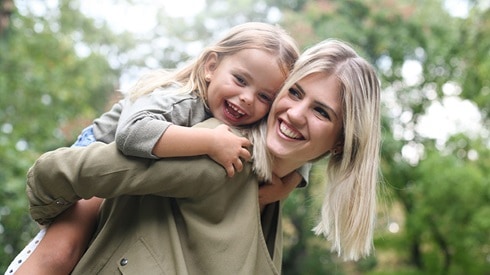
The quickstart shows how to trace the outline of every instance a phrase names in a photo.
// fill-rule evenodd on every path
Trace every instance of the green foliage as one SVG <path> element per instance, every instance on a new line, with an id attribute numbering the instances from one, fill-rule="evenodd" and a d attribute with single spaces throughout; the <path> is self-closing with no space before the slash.
<path id="1" fill-rule="evenodd" d="M 335 255 L 329 251 L 329 244 L 325 238 L 315 236 L 312 229 L 316 224 L 319 217 L 319 211 L 323 198 L 325 186 L 323 175 L 325 160 L 313 166 L 308 187 L 295 190 L 288 198 L 285 203 L 283 211 L 285 213 L 284 232 L 285 246 L 283 260 L 283 274 L 343 274 L 343 268 L 341 263 Z"/>
<path id="2" fill-rule="evenodd" d="M 459 50 L 472 49 L 472 50 L 464 53 L 461 64 L 461 79 L 462 83 L 465 88 L 462 93 L 462 96 L 473 100 L 484 112 L 487 117 L 490 112 L 490 103 L 488 99 L 490 95 L 490 81 L 488 77 L 490 73 L 490 57 L 487 52 L 490 46 L 490 42 L 488 38 L 490 34 L 490 8 L 482 12 L 474 11 L 471 17 L 460 23 L 463 24 L 461 40 L 464 46 L 459 48 Z"/>
<path id="3" fill-rule="evenodd" d="M 417 183 L 414 187 L 412 192 L 417 201 L 411 216 L 412 228 L 407 228 L 407 234 L 414 230 L 413 234 L 419 236 L 425 247 L 427 257 L 423 264 L 436 270 L 442 270 L 447 274 L 458 274 L 463 271 L 473 274 L 489 269 L 490 265 L 487 260 L 487 255 L 490 242 L 490 221 L 484 216 L 490 212 L 490 181 L 486 173 L 487 169 L 482 170 L 480 166 L 455 152 L 442 156 L 435 150 L 429 150 L 427 156 L 418 166 L 414 172 L 417 176 Z M 464 137 L 459 137 L 457 141 L 467 143 L 472 143 Z"/>
<path id="4" fill-rule="evenodd" d="M 11 18 L 12 23 L 7 31 L 0 36 L 0 123 L 0 161 L 1 165 L 0 178 L 2 185 L 0 192 L 0 269 L 4 270 L 9 262 L 32 237 L 38 227 L 29 219 L 25 194 L 25 176 L 29 167 L 42 152 L 72 143 L 81 129 L 90 123 L 106 106 L 110 95 L 114 93 L 115 86 L 119 72 L 110 66 L 106 57 L 97 48 L 104 45 L 96 38 L 104 37 L 107 43 L 115 43 L 108 40 L 107 30 L 95 28 L 91 22 L 66 2 L 62 2 L 59 10 L 48 10 L 44 16 L 37 16 L 26 11 L 28 14 L 14 13 Z M 82 56 L 76 49 L 76 43 L 82 43 L 92 49 Z"/>

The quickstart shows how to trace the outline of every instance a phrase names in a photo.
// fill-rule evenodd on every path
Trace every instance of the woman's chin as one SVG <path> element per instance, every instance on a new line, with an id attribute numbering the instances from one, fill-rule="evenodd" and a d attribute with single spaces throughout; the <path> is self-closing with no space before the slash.
<path id="1" fill-rule="evenodd" d="M 289 150 L 286 148 L 275 142 L 268 142 L 267 145 L 269 151 L 272 156 L 277 159 L 278 158 L 283 159 L 288 157 L 289 155 L 290 157 L 290 150 Z"/>

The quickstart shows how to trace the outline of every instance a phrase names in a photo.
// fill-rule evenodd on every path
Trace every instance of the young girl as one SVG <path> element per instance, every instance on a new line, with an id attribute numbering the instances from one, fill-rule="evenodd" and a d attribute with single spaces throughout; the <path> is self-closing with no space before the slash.
<path id="1" fill-rule="evenodd" d="M 214 129 L 194 128 L 189 127 L 210 117 L 215 117 L 230 126 L 243 126 L 255 123 L 267 115 L 271 105 L 298 56 L 298 49 L 293 39 L 280 27 L 262 23 L 245 23 L 231 29 L 228 34 L 214 45 L 207 47 L 196 60 L 179 71 L 158 71 L 143 78 L 132 88 L 128 97 L 115 104 L 111 110 L 104 114 L 82 132 L 74 146 L 85 146 L 94 141 L 111 142 L 115 140 L 122 153 L 126 155 L 155 159 L 167 157 L 207 155 L 225 168 L 229 177 L 243 168 L 242 160 L 250 160 L 250 154 L 246 148 L 250 145 L 248 139 L 234 135 L 227 126 L 222 125 Z M 86 219 L 85 211 L 96 211 L 101 202 L 98 198 L 80 203 L 51 226 L 39 248 L 35 248 L 44 235 L 44 229 L 18 256 L 7 270 L 7 274 L 12 274 L 21 265 L 18 273 L 44 269 L 49 272 L 69 273 L 83 251 L 88 241 L 94 225 L 92 220 Z M 287 178 L 289 183 L 296 185 L 302 178 L 296 174 Z M 76 232 L 87 231 L 86 236 L 79 236 Z M 36 249 L 35 253 L 26 263 L 26 259 Z"/>

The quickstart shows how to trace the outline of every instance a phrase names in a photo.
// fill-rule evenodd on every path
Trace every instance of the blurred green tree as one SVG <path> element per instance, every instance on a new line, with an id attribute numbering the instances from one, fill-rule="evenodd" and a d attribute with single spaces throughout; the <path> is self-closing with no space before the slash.
<path id="1" fill-rule="evenodd" d="M 115 95 L 121 68 L 108 63 L 108 55 L 116 55 L 127 47 L 130 40 L 127 35 L 114 36 L 106 25 L 97 23 L 81 14 L 77 9 L 78 1 L 60 1 L 58 6 L 53 7 L 46 4 L 29 6 L 25 2 L 19 11 L 12 5 L 12 13 L 9 19 L 9 24 L 0 34 L 0 167 L 0 179 L 2 186 L 0 193 L 0 269 L 5 269 L 12 258 L 32 237 L 36 228 L 27 214 L 27 203 L 24 192 L 25 176 L 28 168 L 41 153 L 62 146 L 68 146 L 73 142 L 81 129 L 89 124 L 94 117 L 105 109 L 111 96 Z M 2 7 L 5 1 L 0 1 Z"/>

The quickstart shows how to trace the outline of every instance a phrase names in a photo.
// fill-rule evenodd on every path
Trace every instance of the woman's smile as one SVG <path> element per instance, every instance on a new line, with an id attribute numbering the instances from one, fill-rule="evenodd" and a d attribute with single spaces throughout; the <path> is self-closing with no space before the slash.
<path id="1" fill-rule="evenodd" d="M 303 140 L 304 138 L 302 134 L 299 131 L 292 127 L 287 123 L 283 120 L 279 119 L 278 121 L 279 125 L 279 131 L 287 138 L 298 140 Z"/>

